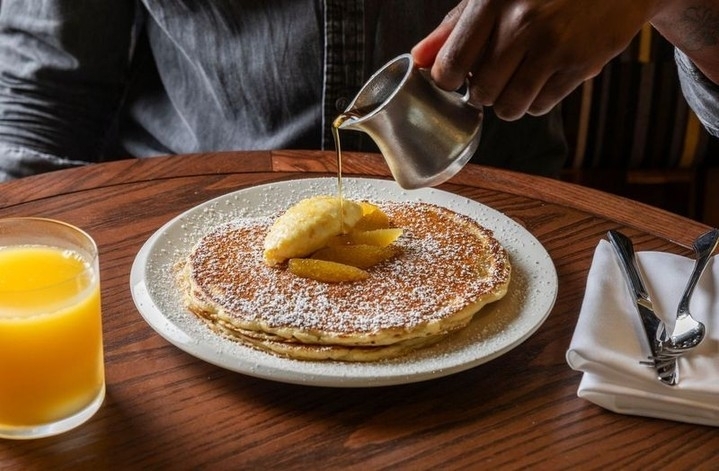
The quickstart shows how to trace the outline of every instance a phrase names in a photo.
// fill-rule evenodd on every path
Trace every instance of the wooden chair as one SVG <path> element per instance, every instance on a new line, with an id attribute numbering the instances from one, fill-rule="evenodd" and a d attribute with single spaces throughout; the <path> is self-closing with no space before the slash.
<path id="1" fill-rule="evenodd" d="M 563 179 L 637 199 L 704 222 L 719 224 L 719 197 L 706 192 L 713 189 L 706 185 L 708 170 L 719 166 L 717 140 L 708 134 L 685 101 L 679 86 L 673 46 L 647 24 L 625 51 L 609 63 L 598 76 L 588 81 L 566 98 L 562 106 L 570 154 L 562 175 Z"/>

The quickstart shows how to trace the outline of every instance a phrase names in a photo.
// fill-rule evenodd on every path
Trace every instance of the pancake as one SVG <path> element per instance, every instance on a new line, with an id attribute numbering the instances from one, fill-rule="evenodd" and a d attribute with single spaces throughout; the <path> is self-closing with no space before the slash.
<path id="1" fill-rule="evenodd" d="M 400 254 L 368 269 L 370 276 L 364 280 L 347 283 L 325 283 L 295 276 L 282 266 L 268 266 L 263 259 L 263 242 L 273 222 L 273 218 L 243 218 L 221 225 L 200 239 L 190 253 L 179 265 L 178 278 L 188 308 L 220 334 L 262 350 L 297 359 L 319 360 L 372 361 L 398 356 L 441 340 L 450 333 L 466 326 L 483 306 L 505 296 L 510 279 L 511 266 L 506 252 L 490 231 L 468 217 L 436 205 L 418 202 L 374 202 L 389 216 L 392 226 L 403 228 L 403 235 L 395 242 Z"/>
<path id="2" fill-rule="evenodd" d="M 348 361 L 374 361 L 401 356 L 422 347 L 434 344 L 445 338 L 445 335 L 438 335 L 416 338 L 398 342 L 390 345 L 374 346 L 356 346 L 317 344 L 309 344 L 290 339 L 282 338 L 275 335 L 254 331 L 244 330 L 218 319 L 214 322 L 208 322 L 212 330 L 229 338 L 268 352 L 295 359 L 304 360 L 325 360 Z"/>

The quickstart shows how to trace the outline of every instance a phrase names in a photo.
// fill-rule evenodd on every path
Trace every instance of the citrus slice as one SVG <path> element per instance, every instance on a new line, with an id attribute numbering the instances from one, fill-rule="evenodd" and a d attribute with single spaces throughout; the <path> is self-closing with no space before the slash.
<path id="1" fill-rule="evenodd" d="M 393 257 L 397 254 L 398 250 L 395 246 L 381 246 L 361 244 L 362 245 L 348 245 L 328 247 L 321 249 L 313 254 L 311 258 L 322 260 L 330 261 L 352 266 L 363 269 L 367 269 Z"/>
<path id="2" fill-rule="evenodd" d="M 362 200 L 359 204 L 362 210 L 362 216 L 361 218 L 354 227 L 355 230 L 364 230 L 362 231 L 378 229 L 388 228 L 390 224 L 389 217 L 376 205 Z"/>
<path id="3" fill-rule="evenodd" d="M 315 259 L 297 258 L 293 258 L 288 261 L 288 268 L 290 272 L 297 276 L 311 279 L 322 282 L 331 283 L 351 282 L 363 280 L 369 277 L 369 273 L 359 268 L 335 262 Z"/>

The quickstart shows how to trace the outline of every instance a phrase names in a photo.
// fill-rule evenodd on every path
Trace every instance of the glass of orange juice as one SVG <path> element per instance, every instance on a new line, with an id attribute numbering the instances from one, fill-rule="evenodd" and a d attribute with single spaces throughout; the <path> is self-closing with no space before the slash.
<path id="1" fill-rule="evenodd" d="M 0 438 L 29 439 L 54 435 L 71 429 L 87 421 L 101 407 L 105 394 L 98 251 L 94 240 L 80 229 L 58 221 L 39 218 L 11 218 L 0 220 Z"/>

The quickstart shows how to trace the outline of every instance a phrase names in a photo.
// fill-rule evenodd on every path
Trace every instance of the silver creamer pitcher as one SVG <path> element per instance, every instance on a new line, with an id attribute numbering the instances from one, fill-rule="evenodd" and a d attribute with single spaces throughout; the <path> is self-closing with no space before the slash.
<path id="1" fill-rule="evenodd" d="M 401 187 L 411 189 L 438 185 L 455 175 L 467 162 L 476 150 L 479 143 L 483 118 L 483 110 L 468 103 L 469 94 L 445 91 L 437 87 L 431 79 L 427 70 L 416 67 L 410 54 L 403 54 L 388 62 L 370 78 L 344 112 L 345 120 L 338 127 L 342 130 L 356 130 L 366 132 L 378 146 L 386 161 L 394 178 Z"/>

